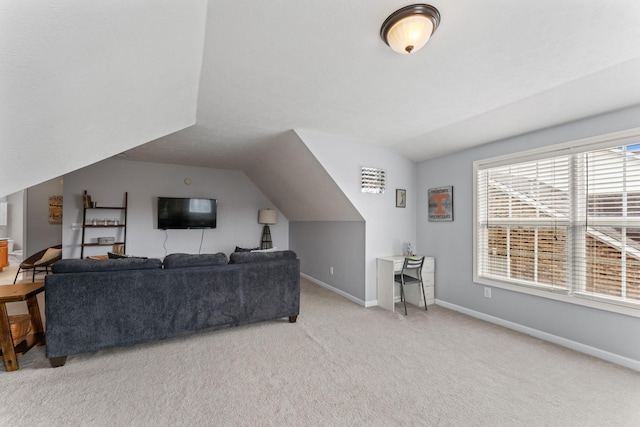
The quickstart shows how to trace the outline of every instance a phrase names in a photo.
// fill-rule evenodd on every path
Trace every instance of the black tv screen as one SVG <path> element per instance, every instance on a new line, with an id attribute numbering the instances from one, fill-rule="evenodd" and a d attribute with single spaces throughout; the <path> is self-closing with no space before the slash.
<path id="1" fill-rule="evenodd" d="M 158 225 L 158 229 L 193 229 L 216 228 L 217 210 L 217 204 L 216 199 L 190 198 L 176 198 L 158 197 L 157 215 Z"/>

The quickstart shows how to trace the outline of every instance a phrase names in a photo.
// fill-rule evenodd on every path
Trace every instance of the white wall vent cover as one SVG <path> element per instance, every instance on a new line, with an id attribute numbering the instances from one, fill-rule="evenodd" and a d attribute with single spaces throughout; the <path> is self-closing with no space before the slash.
<path id="1" fill-rule="evenodd" d="M 363 193 L 370 193 L 381 194 L 385 192 L 386 184 L 386 171 L 382 169 L 378 168 L 370 167 L 362 167 L 361 174 L 361 189 Z"/>

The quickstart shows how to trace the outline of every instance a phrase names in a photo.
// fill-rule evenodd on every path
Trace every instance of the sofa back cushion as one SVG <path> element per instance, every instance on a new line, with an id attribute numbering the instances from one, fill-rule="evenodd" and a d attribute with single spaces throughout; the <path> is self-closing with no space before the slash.
<path id="1" fill-rule="evenodd" d="M 228 262 L 226 255 L 221 252 L 214 254 L 196 254 L 176 253 L 165 256 L 163 264 L 165 269 L 192 267 L 212 266 L 221 265 L 226 265 Z"/>
<path id="2" fill-rule="evenodd" d="M 52 271 L 54 274 L 67 273 L 92 272 L 102 272 L 126 270 L 137 270 L 160 269 L 162 265 L 161 261 L 156 258 L 147 259 L 133 258 L 125 258 L 121 259 L 63 259 L 53 264 Z"/>
<path id="3" fill-rule="evenodd" d="M 239 264 L 270 261 L 285 260 L 293 260 L 297 258 L 296 252 L 289 250 L 284 251 L 262 252 L 235 252 L 230 255 L 230 264 Z"/>

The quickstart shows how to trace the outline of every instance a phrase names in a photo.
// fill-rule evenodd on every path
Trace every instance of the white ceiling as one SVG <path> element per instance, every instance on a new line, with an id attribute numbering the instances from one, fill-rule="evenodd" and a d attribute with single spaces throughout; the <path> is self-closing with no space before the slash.
<path id="1" fill-rule="evenodd" d="M 409 3 L 396 0 L 324 0 L 320 2 L 268 1 L 209 1 L 196 125 L 127 152 L 129 158 L 215 167 L 238 167 L 254 150 L 255 145 L 277 138 L 289 129 L 306 129 L 391 147 L 416 162 L 499 139 L 640 103 L 640 1 L 636 0 L 539 0 L 531 2 L 502 0 L 436 0 L 429 2 L 440 10 L 442 22 L 426 48 L 412 55 L 397 55 L 379 37 L 380 25 L 391 12 Z"/>
<path id="2" fill-rule="evenodd" d="M 468 147 L 640 103 L 640 0 L 535 0 L 430 0 L 442 15 L 441 25 L 425 48 L 413 55 L 397 55 L 378 37 L 381 24 L 391 12 L 411 2 L 396 0 L 251 1 L 247 0 L 160 0 L 65 2 L 10 0 L 0 3 L 0 146 L 3 160 L 0 175 L 0 197 L 123 152 L 131 159 L 202 166 L 237 168 L 253 160 L 257 144 L 276 141 L 292 129 L 324 133 L 389 147 L 417 162 Z"/>
<path id="3" fill-rule="evenodd" d="M 206 0 L 177 1 L 173 0 L 98 0 L 92 1 L 0 0 L 0 197 L 60 176 L 195 123 L 205 30 Z"/>

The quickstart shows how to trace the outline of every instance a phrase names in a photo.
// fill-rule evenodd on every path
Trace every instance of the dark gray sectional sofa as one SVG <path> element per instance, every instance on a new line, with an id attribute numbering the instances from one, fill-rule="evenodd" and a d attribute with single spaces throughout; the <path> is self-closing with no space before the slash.
<path id="1" fill-rule="evenodd" d="M 122 346 L 211 330 L 288 317 L 290 322 L 295 322 L 299 313 L 300 275 L 299 261 L 294 251 L 232 253 L 228 262 L 225 254 L 170 254 L 164 260 L 131 258 L 102 260 L 84 259 L 65 259 L 57 262 L 45 280 L 46 353 L 53 367 L 64 365 L 68 355 Z"/>

